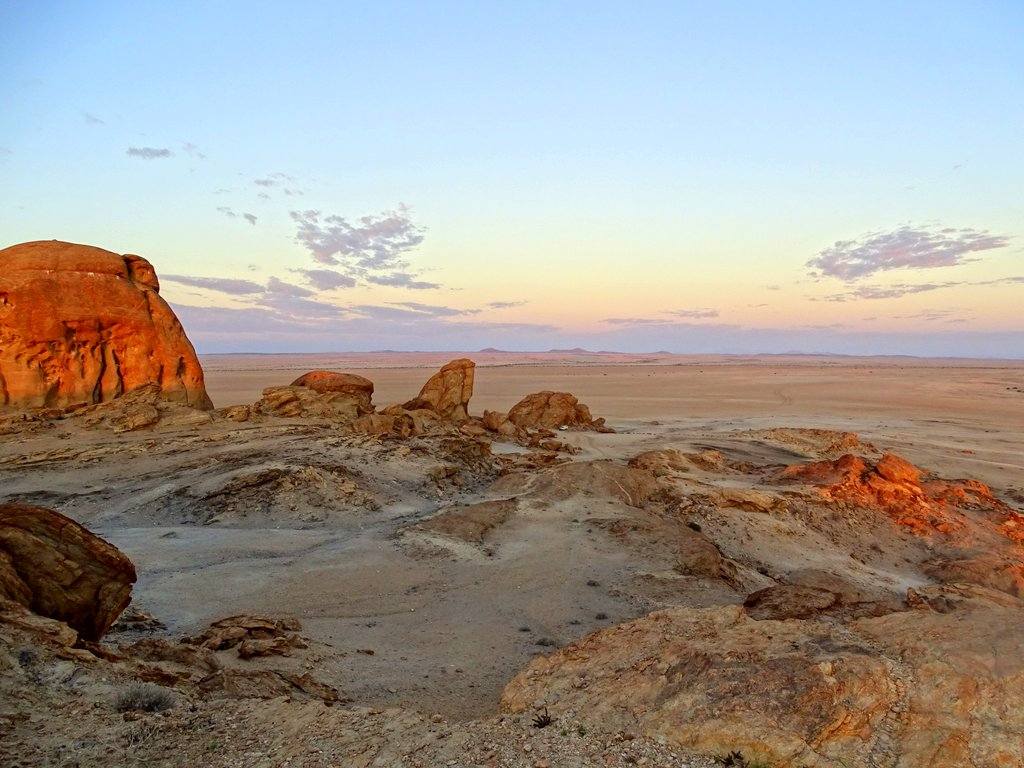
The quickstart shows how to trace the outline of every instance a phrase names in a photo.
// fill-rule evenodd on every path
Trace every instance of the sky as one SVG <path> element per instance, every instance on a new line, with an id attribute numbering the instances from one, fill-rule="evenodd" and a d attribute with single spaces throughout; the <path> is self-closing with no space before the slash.
<path id="1" fill-rule="evenodd" d="M 698 353 L 828 353 L 1024 357 L 1024 3 L 1012 2 L 343 3 L 339 2 L 239 3 L 0 2 L 0 245 L 55 238 L 146 256 L 158 270 L 162 289 L 199 351 L 539 350 L 551 348 Z"/>

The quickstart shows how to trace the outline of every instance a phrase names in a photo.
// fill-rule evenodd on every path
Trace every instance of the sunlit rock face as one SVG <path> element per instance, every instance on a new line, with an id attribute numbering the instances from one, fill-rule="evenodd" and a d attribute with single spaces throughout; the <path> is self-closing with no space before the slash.
<path id="1" fill-rule="evenodd" d="M 104 402 L 141 387 L 156 384 L 163 398 L 202 409 L 212 409 L 197 356 L 175 314 L 159 294 L 159 283 L 153 266 L 140 256 L 116 254 L 96 247 L 56 241 L 36 241 L 0 250 L 0 408 L 55 408 Z"/>

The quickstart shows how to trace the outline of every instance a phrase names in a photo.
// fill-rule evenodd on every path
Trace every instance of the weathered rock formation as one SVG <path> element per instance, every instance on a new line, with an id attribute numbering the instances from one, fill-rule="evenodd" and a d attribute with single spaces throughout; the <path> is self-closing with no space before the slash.
<path id="1" fill-rule="evenodd" d="M 538 657 L 506 686 L 501 703 L 507 712 L 533 711 L 546 706 L 556 718 L 571 710 L 609 727 L 638 728 L 646 735 L 711 754 L 741 752 L 745 759 L 769 764 L 838 768 L 845 765 L 897 765 L 911 767 L 1019 765 L 1024 749 L 1024 712 L 1014 704 L 1024 692 L 1024 616 L 1013 599 L 982 592 L 958 597 L 955 613 L 936 612 L 927 607 L 857 620 L 843 627 L 827 621 L 757 620 L 738 607 L 666 610 L 592 634 L 548 657 Z"/>
<path id="2" fill-rule="evenodd" d="M 462 421 L 468 418 L 468 405 L 473 393 L 475 363 L 471 360 L 464 358 L 454 360 L 446 364 L 423 385 L 418 396 L 403 406 L 407 410 L 427 409 L 454 421 Z"/>
<path id="3" fill-rule="evenodd" d="M 936 532 L 949 534 L 961 530 L 968 521 L 961 513 L 965 509 L 979 510 L 989 516 L 1007 538 L 1024 544 L 1024 517 L 995 497 L 987 486 L 975 480 L 950 481 L 927 477 L 923 471 L 899 456 L 888 452 L 874 464 L 858 456 L 846 454 L 833 461 L 826 460 L 786 467 L 779 476 L 780 481 L 813 486 L 821 498 L 828 502 L 843 502 L 867 508 L 882 509 L 898 524 L 921 534 Z"/>
<path id="4" fill-rule="evenodd" d="M 141 387 L 155 383 L 164 398 L 202 409 L 213 408 L 205 390 L 202 370 L 193 348 L 174 313 L 159 295 L 159 282 L 151 263 L 136 255 L 119 255 L 99 248 L 57 241 L 36 241 L 0 250 L 0 405 L 15 408 L 57 407 L 104 402 Z"/>
<path id="5" fill-rule="evenodd" d="M 293 385 L 263 389 L 262 398 L 251 406 L 235 406 L 225 409 L 224 414 L 235 421 L 246 421 L 261 415 L 291 418 L 323 418 L 342 423 L 351 423 L 364 414 L 372 413 L 373 409 L 369 394 L 364 390 L 348 391 L 327 389 L 321 392 L 307 386 Z"/>
<path id="6" fill-rule="evenodd" d="M 67 517 L 45 508 L 20 504 L 2 504 L 0 508 L 0 597 L 18 603 L 38 615 L 65 622 L 87 640 L 98 640 L 130 602 L 132 586 L 136 580 L 135 568 L 129 559 L 115 547 Z"/>
<path id="7" fill-rule="evenodd" d="M 563 427 L 609 431 L 604 425 L 604 419 L 593 419 L 588 407 L 571 394 L 563 392 L 542 391 L 528 395 L 511 408 L 506 418 L 518 427 L 530 429 L 556 429 Z"/>
<path id="8" fill-rule="evenodd" d="M 363 412 L 370 412 L 374 409 L 371 402 L 374 389 L 373 382 L 361 376 L 346 373 L 319 370 L 306 373 L 291 383 L 291 387 L 305 387 L 311 389 L 320 394 L 333 393 L 342 393 L 351 397 L 359 403 Z"/>

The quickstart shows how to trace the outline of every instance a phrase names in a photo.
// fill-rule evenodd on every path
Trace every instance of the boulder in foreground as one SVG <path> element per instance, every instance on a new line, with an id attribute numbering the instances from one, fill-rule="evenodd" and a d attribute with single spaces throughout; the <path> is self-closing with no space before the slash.
<path id="1" fill-rule="evenodd" d="M 118 549 L 69 518 L 46 508 L 22 504 L 1 504 L 0 509 L 0 597 L 18 603 L 38 615 L 65 622 L 87 640 L 99 640 L 130 601 L 136 573 L 132 562 Z"/>
<path id="2" fill-rule="evenodd" d="M 556 718 L 575 711 L 609 728 L 637 728 L 647 736 L 710 754 L 741 753 L 750 763 L 838 768 L 848 765 L 897 765 L 907 768 L 1017 766 L 1024 751 L 1024 712 L 1017 704 L 1024 693 L 1024 626 L 1017 601 L 981 590 L 963 595 L 956 613 L 940 613 L 924 608 L 857 620 L 841 628 L 830 621 L 756 620 L 738 607 L 669 609 L 592 634 L 550 656 L 537 658 L 508 684 L 502 698 L 503 709 L 517 713 L 547 707 Z"/>

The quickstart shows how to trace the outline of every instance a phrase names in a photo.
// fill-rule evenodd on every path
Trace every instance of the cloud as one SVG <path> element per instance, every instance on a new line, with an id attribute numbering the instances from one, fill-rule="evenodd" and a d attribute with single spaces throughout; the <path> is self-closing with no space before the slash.
<path id="1" fill-rule="evenodd" d="M 893 319 L 915 319 L 933 322 L 958 323 L 967 322 L 967 316 L 974 315 L 971 311 L 958 308 L 936 308 L 934 309 L 926 309 L 912 314 L 894 315 Z"/>
<path id="2" fill-rule="evenodd" d="M 255 226 L 258 220 L 256 216 L 250 213 L 238 213 L 228 206 L 219 206 L 215 209 L 225 216 L 231 218 L 238 218 L 240 217 L 252 225 Z"/>
<path id="3" fill-rule="evenodd" d="M 488 308 L 497 310 L 523 306 L 529 302 L 522 300 L 520 301 L 495 301 L 487 304 Z"/>
<path id="4" fill-rule="evenodd" d="M 161 276 L 161 280 L 168 281 L 184 285 L 212 290 L 232 295 L 252 295 L 264 292 L 264 286 L 252 281 L 242 279 L 207 277 L 170 274 Z"/>
<path id="5" fill-rule="evenodd" d="M 104 120 L 89 112 L 83 112 L 82 115 L 83 119 L 87 124 L 94 125 L 106 125 L 106 122 Z"/>
<path id="6" fill-rule="evenodd" d="M 405 206 L 398 209 L 361 217 L 354 224 L 337 215 L 322 215 L 318 210 L 290 211 L 291 218 L 297 223 L 296 240 L 310 251 L 316 261 L 329 265 L 343 263 L 357 270 L 368 271 L 400 271 L 407 267 L 402 255 L 423 242 L 424 230 L 413 223 Z"/>
<path id="7" fill-rule="evenodd" d="M 355 286 L 357 281 L 353 277 L 339 273 L 335 271 L 326 269 L 300 269 L 295 271 L 303 275 L 307 282 L 318 290 L 325 291 L 340 288 L 350 288 Z"/>
<path id="8" fill-rule="evenodd" d="M 898 298 L 907 295 L 943 289 L 965 284 L 961 281 L 948 281 L 940 283 L 911 284 L 899 283 L 888 286 L 879 286 L 863 285 L 846 292 L 827 295 L 824 299 L 831 302 L 843 302 L 858 299 L 869 299 L 867 300 Z"/>
<path id="9" fill-rule="evenodd" d="M 418 313 L 425 314 L 437 317 L 479 314 L 483 310 L 477 309 L 461 309 L 438 305 L 433 305 L 410 301 L 403 302 L 389 302 L 393 306 L 400 306 L 411 310 Z"/>
<path id="10" fill-rule="evenodd" d="M 608 318 L 601 320 L 602 323 L 619 326 L 658 326 L 671 325 L 673 321 L 667 319 L 657 318 L 640 318 L 632 317 L 630 318 Z"/>
<path id="11" fill-rule="evenodd" d="M 961 286 L 980 286 L 985 287 L 1016 284 L 1024 284 L 1024 276 L 1010 276 L 1006 277 L 980 281 L 947 281 L 943 282 L 914 284 L 898 283 L 887 286 L 860 285 L 853 289 L 845 292 L 826 295 L 823 300 L 831 302 L 843 302 L 858 299 L 884 299 L 897 298 L 907 295 Z"/>
<path id="12" fill-rule="evenodd" d="M 888 232 L 869 233 L 856 240 L 839 241 L 807 262 L 807 266 L 817 270 L 822 274 L 846 281 L 852 281 L 883 271 L 898 269 L 924 269 L 959 265 L 970 261 L 968 254 L 1005 247 L 1011 241 L 1008 236 L 966 228 L 945 228 L 937 230 L 907 225 Z"/>
<path id="13" fill-rule="evenodd" d="M 136 157 L 147 160 L 173 157 L 173 152 L 169 149 L 165 148 L 143 147 L 129 147 L 125 153 L 130 157 Z"/>
<path id="14" fill-rule="evenodd" d="M 186 154 L 195 159 L 202 160 L 207 159 L 207 156 L 200 150 L 198 146 L 190 142 L 186 142 L 182 144 L 182 149 Z"/>
<path id="15" fill-rule="evenodd" d="M 702 309 L 686 309 L 669 311 L 668 314 L 678 317 L 691 319 L 712 318 L 716 318 L 720 314 L 718 310 L 706 308 Z"/>
<path id="16" fill-rule="evenodd" d="M 266 288 L 268 293 L 294 297 L 307 297 L 315 295 L 315 291 L 283 281 L 276 277 L 269 277 Z"/>
<path id="17" fill-rule="evenodd" d="M 271 187 L 276 186 L 277 182 L 275 180 L 267 178 L 268 179 L 255 179 L 253 182 L 255 185 L 263 187 Z"/>
<path id="18" fill-rule="evenodd" d="M 440 284 L 424 281 L 416 280 L 413 274 L 402 272 L 385 275 L 369 275 L 366 277 L 367 281 L 379 285 L 404 288 L 416 290 L 436 289 L 441 287 Z"/>

